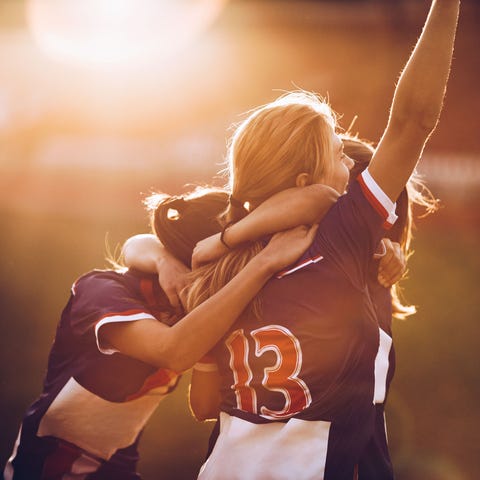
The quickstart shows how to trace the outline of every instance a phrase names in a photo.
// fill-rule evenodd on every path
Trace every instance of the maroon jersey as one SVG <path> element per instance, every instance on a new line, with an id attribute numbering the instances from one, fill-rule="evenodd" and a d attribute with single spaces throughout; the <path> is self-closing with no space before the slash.
<path id="1" fill-rule="evenodd" d="M 392 336 L 380 327 L 368 289 L 368 277 L 375 250 L 384 233 L 383 228 L 395 221 L 394 206 L 366 171 L 344 196 L 331 208 L 321 223 L 311 248 L 297 264 L 268 283 L 262 292 L 262 317 L 245 316 L 238 321 L 214 351 L 220 373 L 222 398 L 219 436 L 211 455 L 200 473 L 200 479 L 221 478 L 228 467 L 229 478 L 248 479 L 252 478 L 352 480 L 361 458 L 376 428 L 376 405 L 384 402 Z"/>
<path id="2" fill-rule="evenodd" d="M 136 471 L 138 438 L 146 422 L 162 398 L 174 388 L 178 379 L 178 373 L 165 369 L 161 369 L 119 353 L 101 341 L 101 329 L 105 324 L 150 319 L 167 322 L 172 317 L 167 298 L 158 285 L 156 277 L 135 272 L 93 271 L 79 278 L 72 287 L 70 299 L 63 312 L 49 358 L 47 373 L 42 394 L 25 415 L 15 449 L 4 471 L 5 480 L 44 480 L 64 478 L 125 480 L 139 479 Z"/>

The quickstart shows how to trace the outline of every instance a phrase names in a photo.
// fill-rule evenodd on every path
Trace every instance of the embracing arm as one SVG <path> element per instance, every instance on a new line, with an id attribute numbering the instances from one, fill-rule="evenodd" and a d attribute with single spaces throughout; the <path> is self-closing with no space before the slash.
<path id="1" fill-rule="evenodd" d="M 102 337 L 114 348 L 124 354 L 156 366 L 182 371 L 191 367 L 216 344 L 224 333 L 233 323 L 252 299 L 260 290 L 272 275 L 294 261 L 306 250 L 313 240 L 316 228 L 297 227 L 296 229 L 276 234 L 265 248 L 257 255 L 228 283 L 214 295 L 194 309 L 174 325 L 169 327 L 153 319 L 147 319 L 131 322 L 110 323 L 102 327 Z"/>
<path id="2" fill-rule="evenodd" d="M 238 222 L 229 227 L 225 235 L 225 239 L 230 247 L 237 246 L 244 242 L 258 240 L 266 235 L 291 228 L 300 225 L 310 225 L 318 223 L 338 198 L 339 194 L 333 189 L 325 185 L 315 184 L 304 187 L 295 187 L 281 191 L 264 201 L 248 215 Z"/>
<path id="3" fill-rule="evenodd" d="M 296 187 L 284 190 L 267 199 L 240 221 L 228 227 L 224 234 L 224 241 L 230 248 L 234 248 L 246 242 L 257 240 L 267 235 L 294 227 L 298 225 L 311 225 L 319 222 L 338 198 L 339 194 L 333 189 L 325 185 L 314 184 L 304 187 Z M 192 259 L 193 267 L 218 259 L 229 250 L 220 240 L 220 232 L 199 242 L 195 248 Z"/>
<path id="4" fill-rule="evenodd" d="M 433 0 L 429 14 L 421 35 L 400 77 L 395 92 L 387 126 L 370 164 L 369 169 L 371 175 L 390 199 L 395 201 L 408 180 L 422 152 L 426 142 L 436 126 L 442 107 L 452 58 L 460 0 Z"/>
<path id="5" fill-rule="evenodd" d="M 186 275 L 190 270 L 166 249 L 155 235 L 151 234 L 140 234 L 129 238 L 124 244 L 122 248 L 122 253 L 125 265 L 129 268 L 134 268 L 147 273 L 157 273 L 160 286 L 167 296 L 170 304 L 176 308 L 180 308 L 180 296 L 181 292 L 186 285 Z"/>
<path id="6" fill-rule="evenodd" d="M 139 234 L 131 237 L 126 240 L 122 248 L 122 254 L 125 265 L 129 268 L 134 268 L 147 273 L 156 273 L 158 269 L 158 265 L 167 258 L 168 259 L 168 253 L 156 236 L 152 234 Z"/>

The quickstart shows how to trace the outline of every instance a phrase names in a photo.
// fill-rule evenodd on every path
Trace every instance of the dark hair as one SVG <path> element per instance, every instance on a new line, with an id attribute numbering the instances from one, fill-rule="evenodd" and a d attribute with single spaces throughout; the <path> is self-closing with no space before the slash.
<path id="1" fill-rule="evenodd" d="M 219 232 L 221 228 L 218 217 L 225 209 L 228 203 L 229 194 L 220 189 L 206 188 L 200 188 L 190 193 L 180 196 L 172 196 L 160 193 L 154 194 L 148 197 L 145 202 L 150 212 L 151 227 L 161 242 L 173 255 L 191 268 L 191 259 L 194 247 L 201 240 Z"/>

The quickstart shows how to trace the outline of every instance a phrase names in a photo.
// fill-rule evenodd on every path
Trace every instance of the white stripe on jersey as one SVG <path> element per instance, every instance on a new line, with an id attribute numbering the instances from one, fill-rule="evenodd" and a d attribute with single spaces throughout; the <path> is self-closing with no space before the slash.
<path id="1" fill-rule="evenodd" d="M 120 448 L 124 448 L 132 444 L 159 403 L 169 391 L 169 385 L 162 386 L 154 389 L 148 394 L 127 402 L 111 402 L 97 396 L 79 384 L 74 378 L 70 378 L 50 406 L 41 421 L 37 433 L 38 437 L 53 436 L 69 442 L 100 458 L 107 460 Z"/>
<path id="2" fill-rule="evenodd" d="M 199 475 L 198 480 L 224 480 L 227 471 L 229 480 L 252 480 L 257 479 L 294 480 L 322 480 L 324 475 L 330 428 L 331 423 L 323 421 L 308 421 L 292 418 L 285 423 L 281 422 L 273 422 L 265 424 L 255 424 L 221 412 L 220 417 L 220 433 L 211 455 L 201 469 Z"/>
<path id="3" fill-rule="evenodd" d="M 22 430 L 20 426 L 19 432 L 16 439 L 12 454 L 11 455 L 6 465 L 3 473 L 4 477 L 3 476 L 4 480 L 12 480 L 13 478 L 14 471 L 12 462 L 13 462 L 17 454 L 18 448 L 19 447 Z"/>
<path id="4" fill-rule="evenodd" d="M 385 402 L 386 388 L 386 384 L 389 365 L 389 355 L 392 344 L 392 338 L 379 327 L 379 346 L 375 361 L 374 371 L 375 381 L 373 401 L 374 404 L 379 404 Z"/>
<path id="5" fill-rule="evenodd" d="M 324 258 L 321 254 L 316 256 L 305 260 L 300 263 L 295 265 L 289 269 L 288 270 L 284 270 L 278 273 L 276 276 L 277 279 L 280 279 L 305 267 L 313 263 L 317 263 L 323 259 Z"/>
<path id="6" fill-rule="evenodd" d="M 99 351 L 104 354 L 111 355 L 119 351 L 117 349 L 105 347 L 101 345 L 98 333 L 101 327 L 107 324 L 111 323 L 128 322 L 140 320 L 151 319 L 156 320 L 156 318 L 150 314 L 145 312 L 139 313 L 126 315 L 118 314 L 105 317 L 98 322 L 95 326 L 95 333 L 97 346 Z"/>
<path id="7" fill-rule="evenodd" d="M 396 203 L 393 203 L 373 178 L 367 168 L 360 174 L 366 187 L 385 210 L 386 218 L 385 217 L 386 223 L 390 226 L 394 224 L 398 217 L 395 212 L 396 207 Z"/>
<path id="8" fill-rule="evenodd" d="M 385 437 L 387 445 L 388 445 L 388 435 L 386 419 L 386 414 L 384 410 L 383 415 L 383 420 L 385 435 Z"/>
<path id="9" fill-rule="evenodd" d="M 218 372 L 218 365 L 215 363 L 198 362 L 193 366 L 193 370 L 194 370 L 202 372 Z"/>
<path id="10" fill-rule="evenodd" d="M 84 480 L 91 474 L 97 471 L 100 467 L 102 465 L 100 461 L 92 457 L 85 454 L 81 454 L 79 458 L 74 461 L 70 468 L 70 472 L 67 473 L 62 476 L 62 480 Z"/>

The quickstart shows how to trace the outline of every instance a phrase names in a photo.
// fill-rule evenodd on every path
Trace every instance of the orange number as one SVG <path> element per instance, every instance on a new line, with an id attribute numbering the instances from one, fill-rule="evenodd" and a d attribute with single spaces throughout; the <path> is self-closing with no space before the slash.
<path id="1" fill-rule="evenodd" d="M 278 325 L 270 325 L 253 331 L 250 334 L 255 343 L 255 357 L 261 357 L 266 351 L 271 351 L 275 354 L 276 360 L 274 365 L 264 368 L 262 384 L 268 390 L 282 393 L 285 399 L 284 407 L 280 410 L 273 410 L 265 406 L 260 406 L 260 416 L 271 419 L 281 419 L 288 418 L 303 410 L 311 404 L 311 395 L 307 385 L 298 376 L 302 366 L 302 351 L 298 339 L 285 327 Z M 234 383 L 232 387 L 236 392 L 237 407 L 242 410 L 258 414 L 257 397 L 255 390 L 250 385 L 253 378 L 253 373 L 249 363 L 249 344 L 243 330 L 237 330 L 230 335 L 227 341 L 227 346 L 230 352 L 230 364 L 234 377 Z"/>

